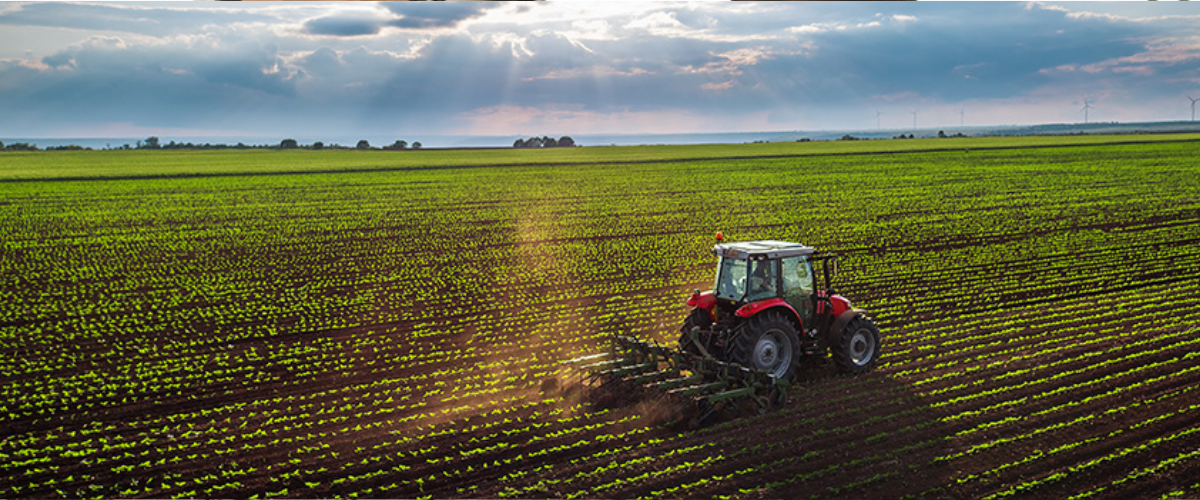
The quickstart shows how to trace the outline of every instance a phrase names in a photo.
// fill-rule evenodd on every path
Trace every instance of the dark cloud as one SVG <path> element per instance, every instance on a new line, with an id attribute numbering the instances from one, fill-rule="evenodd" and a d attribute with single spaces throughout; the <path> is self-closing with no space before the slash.
<path id="1" fill-rule="evenodd" d="M 303 29 L 305 33 L 316 35 L 347 37 L 378 34 L 384 27 L 393 27 L 405 29 L 427 29 L 452 27 L 465 20 L 480 16 L 487 10 L 497 6 L 485 3 L 467 2 L 437 3 L 398 2 L 382 2 L 386 12 L 376 16 L 359 13 L 348 13 L 316 18 L 305 21 Z"/>
<path id="2" fill-rule="evenodd" d="M 331 36 L 359 36 L 376 34 L 384 27 L 384 21 L 377 18 L 329 16 L 307 20 L 304 24 L 304 32 L 309 34 Z"/>
<path id="3" fill-rule="evenodd" d="M 142 77 L 173 79 L 196 79 L 225 88 L 236 87 L 284 96 L 295 95 L 290 76 L 279 55 L 279 49 L 274 43 L 260 43 L 250 40 L 215 45 L 206 40 L 182 41 L 173 44 L 151 45 L 131 45 L 116 37 L 97 37 L 88 41 L 42 59 L 49 67 L 62 68 L 58 76 L 65 79 L 80 80 L 83 85 L 88 78 L 107 77 L 116 79 Z"/>
<path id="4" fill-rule="evenodd" d="M 324 77 L 335 75 L 344 67 L 341 58 L 338 53 L 327 47 L 323 47 L 300 59 L 300 65 L 308 74 Z"/>
<path id="5" fill-rule="evenodd" d="M 949 102 L 976 99 L 1001 99 L 1024 94 L 1062 79 L 1042 71 L 1064 65 L 1084 65 L 1141 53 L 1159 25 L 1101 19 L 1071 18 L 1061 11 L 1030 8 L 1015 4 L 985 5 L 909 5 L 882 13 L 880 4 L 850 7 L 856 15 L 836 16 L 842 9 L 812 13 L 813 7 L 771 4 L 772 12 L 751 22 L 749 13 L 718 17 L 716 24 L 704 21 L 690 23 L 707 25 L 706 36 L 676 38 L 626 31 L 619 40 L 588 45 L 608 58 L 635 62 L 636 66 L 653 74 L 652 79 L 640 74 L 612 80 L 613 92 L 627 105 L 647 107 L 669 105 L 735 110 L 774 110 L 780 107 L 828 108 L 894 99 Z M 751 62 L 723 54 L 752 51 L 764 54 Z M 695 15 L 675 17 L 695 19 Z"/>
<path id="6" fill-rule="evenodd" d="M 480 16 L 486 11 L 498 6 L 487 2 L 457 2 L 435 3 L 407 2 L 383 2 L 385 8 L 401 18 L 387 21 L 387 25 L 404 28 L 427 28 L 452 27 L 465 20 Z"/>
<path id="7" fill-rule="evenodd" d="M 61 2 L 22 4 L 7 12 L 0 13 L 0 25 L 61 27 L 82 29 L 136 33 L 160 36 L 168 36 L 206 25 L 228 23 L 233 16 L 240 22 L 272 21 L 274 17 L 253 12 L 244 12 L 233 15 L 228 12 L 162 7 L 147 7 L 141 4 L 80 4 Z"/>
<path id="8" fill-rule="evenodd" d="M 754 69 L 768 73 L 786 73 L 789 68 L 798 68 L 834 85 L 822 86 L 823 96 L 810 98 L 845 98 L 913 92 L 932 99 L 953 100 L 1005 97 L 1021 93 L 1050 82 L 1041 70 L 1065 64 L 1086 64 L 1134 54 L 1145 49 L 1141 37 L 1152 33 L 1134 23 L 1068 21 L 1061 12 L 1019 8 L 999 9 L 985 16 L 961 6 L 948 6 L 940 9 L 914 8 L 908 11 L 918 19 L 906 22 L 884 20 L 885 26 L 841 31 L 832 30 L 810 36 L 816 47 L 808 57 L 781 58 Z M 968 24 L 961 21 L 972 12 L 976 13 Z"/>
<path id="9" fill-rule="evenodd" d="M 0 67 L 0 81 L 10 82 L 12 87 L 0 93 L 0 108 L 7 110 L 0 127 L 10 127 L 22 121 L 28 124 L 25 129 L 46 128 L 40 133 L 51 133 L 56 130 L 85 127 L 89 124 L 123 122 L 169 127 L 198 128 L 205 124 L 243 124 L 258 111 L 296 100 L 296 74 L 287 67 L 276 45 L 248 39 L 217 44 L 205 39 L 183 40 L 157 44 L 133 44 L 116 37 L 98 37 L 41 59 L 48 68 L 32 69 L 27 65 L 11 64 Z"/>

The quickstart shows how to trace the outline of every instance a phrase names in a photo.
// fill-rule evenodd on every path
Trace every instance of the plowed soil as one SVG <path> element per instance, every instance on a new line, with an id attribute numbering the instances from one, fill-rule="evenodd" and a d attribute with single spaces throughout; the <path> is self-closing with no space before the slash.
<path id="1" fill-rule="evenodd" d="M 202 497 L 519 498 L 1147 498 L 1200 496 L 1200 207 L 1196 142 L 1116 139 L 1114 144 L 1022 149 L 1010 138 L 994 151 L 857 152 L 853 155 L 739 154 L 724 158 L 671 158 L 540 164 L 536 161 L 455 168 L 387 167 L 238 176 L 90 178 L 0 183 L 0 229 L 6 245 L 0 278 L 0 498 Z M 622 387 L 600 395 L 572 359 L 602 352 L 614 332 L 674 345 L 691 290 L 711 287 L 713 229 L 736 239 L 789 239 L 839 251 L 842 269 L 835 288 L 874 318 L 884 335 L 880 365 L 857 376 L 840 373 L 825 356 L 805 358 L 783 405 L 764 414 L 734 405 L 694 428 L 692 402 Z"/>

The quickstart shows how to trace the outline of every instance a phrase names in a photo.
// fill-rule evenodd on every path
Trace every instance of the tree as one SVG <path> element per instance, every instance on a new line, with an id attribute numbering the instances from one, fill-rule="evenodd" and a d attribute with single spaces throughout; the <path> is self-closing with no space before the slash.
<path id="1" fill-rule="evenodd" d="M 370 149 L 370 146 L 368 141 L 364 139 L 359 141 L 358 142 L 356 146 L 357 149 L 361 150 L 365 150 Z"/>
<path id="2" fill-rule="evenodd" d="M 574 147 L 575 145 L 573 139 L 569 136 L 564 136 L 558 140 L 558 147 Z"/>
<path id="3" fill-rule="evenodd" d="M 526 147 L 525 142 L 525 141 L 519 138 L 515 140 L 513 144 L 513 148 L 522 148 Z"/>
<path id="4" fill-rule="evenodd" d="M 946 138 L 947 136 L 943 130 L 939 130 L 938 133 L 938 137 L 941 138 Z"/>
<path id="5" fill-rule="evenodd" d="M 294 149 L 298 148 L 298 144 L 296 140 L 288 138 L 290 139 L 284 139 L 280 144 L 280 149 Z"/>
<path id="6" fill-rule="evenodd" d="M 546 136 L 542 140 L 543 147 L 558 147 L 557 141 L 553 138 Z"/>
<path id="7" fill-rule="evenodd" d="M 412 149 L 419 149 L 423 146 L 422 145 L 419 141 L 412 143 Z"/>
<path id="8" fill-rule="evenodd" d="M 407 149 L 408 145 L 406 141 L 398 140 L 388 147 L 388 149 L 398 150 L 402 150 Z"/>
<path id="9" fill-rule="evenodd" d="M 325 147 L 324 146 L 323 142 L 319 141 L 312 143 L 312 149 L 315 150 L 321 150 Z"/>
<path id="10" fill-rule="evenodd" d="M 139 142 L 139 148 L 153 149 L 157 149 L 160 147 L 159 142 L 159 138 L 155 136 L 152 136 L 147 138 L 144 142 Z"/>

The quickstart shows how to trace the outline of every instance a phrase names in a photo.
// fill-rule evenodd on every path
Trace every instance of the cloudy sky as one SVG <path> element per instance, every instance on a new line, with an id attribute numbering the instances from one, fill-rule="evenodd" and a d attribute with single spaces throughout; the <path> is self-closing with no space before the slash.
<path id="1" fill-rule="evenodd" d="M 0 137 L 136 137 L 152 135 L 274 136 L 371 133 L 407 137 L 423 134 L 523 135 L 819 130 L 824 129 L 900 129 L 925 127 L 1082 122 L 1085 97 L 1091 121 L 1146 121 L 1190 119 L 1189 95 L 1200 98 L 1200 5 L 1196 2 L 693 2 L 242 2 L 0 3 Z"/>

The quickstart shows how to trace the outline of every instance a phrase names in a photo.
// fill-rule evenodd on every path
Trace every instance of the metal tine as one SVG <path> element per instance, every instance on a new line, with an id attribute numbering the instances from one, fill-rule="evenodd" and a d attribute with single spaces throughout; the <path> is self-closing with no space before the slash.
<path id="1" fill-rule="evenodd" d="M 676 394 L 684 396 L 690 396 L 699 394 L 713 390 L 723 389 L 729 386 L 728 382 L 724 380 L 719 380 L 714 382 L 686 387 L 674 389 L 666 392 L 669 394 Z"/>
<path id="2" fill-rule="evenodd" d="M 681 377 L 667 380 L 652 384 L 647 384 L 647 385 L 660 390 L 669 390 L 685 386 L 694 385 L 698 382 L 702 382 L 705 377 L 701 374 L 694 374 L 687 377 Z"/>
<path id="3" fill-rule="evenodd" d="M 574 364 L 601 358 L 609 355 L 609 353 L 598 353 L 596 354 L 586 355 L 574 358 L 569 360 L 561 361 L 560 364 Z"/>
<path id="4" fill-rule="evenodd" d="M 609 366 L 622 364 L 621 363 L 626 360 L 622 359 L 608 360 L 586 365 L 579 367 L 580 370 L 590 371 L 602 368 Z"/>

